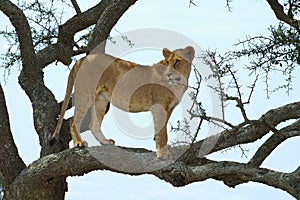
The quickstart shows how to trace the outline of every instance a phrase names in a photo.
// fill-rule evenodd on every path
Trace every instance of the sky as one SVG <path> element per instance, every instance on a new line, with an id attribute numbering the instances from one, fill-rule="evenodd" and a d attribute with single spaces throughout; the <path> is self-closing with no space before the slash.
<path id="1" fill-rule="evenodd" d="M 176 0 L 172 1 L 162 0 L 140 0 L 127 11 L 112 30 L 111 35 L 116 35 L 138 29 L 148 28 L 172 31 L 183 35 L 197 43 L 203 49 L 217 50 L 222 53 L 234 48 L 233 44 L 249 35 L 253 36 L 261 34 L 268 34 L 267 28 L 272 24 L 276 24 L 276 18 L 271 10 L 264 0 L 248 1 L 236 1 L 232 2 L 233 12 L 229 12 L 225 7 L 225 1 L 209 1 L 193 0 L 198 5 L 190 7 L 187 0 Z M 97 171 L 78 177 L 68 177 L 68 191 L 65 199 L 74 200 L 86 198 L 93 199 L 149 199 L 166 197 L 172 199 L 200 199 L 213 200 L 218 199 L 243 200 L 262 199 L 285 200 L 293 199 L 290 195 L 280 190 L 256 183 L 249 183 L 240 185 L 235 188 L 229 188 L 222 183 L 214 180 L 208 180 L 199 183 L 195 183 L 179 188 L 175 188 L 169 184 L 151 175 L 131 176 L 113 173 L 106 171 Z M 31 104 L 19 85 L 17 79 L 20 70 L 14 69 L 5 84 L 1 78 L 1 83 L 4 87 L 13 135 L 20 154 L 27 165 L 39 158 L 40 146 L 33 127 Z M 261 166 L 286 172 L 293 171 L 300 163 L 297 153 L 300 142 L 299 137 L 287 141 L 274 151 Z M 252 104 L 247 107 L 250 118 L 257 118 L 268 110 L 300 99 L 298 88 L 294 87 L 288 96 L 283 91 L 275 94 L 268 100 L 263 90 L 256 89 Z M 105 120 L 103 126 L 103 132 L 115 139 L 118 145 L 146 147 L 155 150 L 153 139 L 144 139 L 132 137 L 123 133 L 115 122 L 114 116 L 111 112 Z M 58 100 L 63 100 L 69 69 L 59 64 L 50 66 L 45 71 L 45 83 L 54 93 Z M 255 150 L 269 135 L 253 144 L 244 145 L 244 149 L 249 149 L 248 158 L 242 157 L 240 150 L 236 149 L 225 152 L 215 153 L 208 158 L 219 160 L 231 160 L 245 162 L 255 153 Z M 124 57 L 133 61 L 150 65 L 161 59 L 161 52 L 154 48 L 147 51 L 147 57 L 133 53 Z M 148 125 L 150 117 L 148 113 L 140 116 L 131 116 Z M 6 23 L 1 23 L 0 27 L 1 31 L 10 25 L 1 12 L 0 20 Z M 97 1 L 88 5 L 83 1 L 78 1 L 83 11 L 88 8 Z M 241 117 L 234 113 L 229 119 L 240 121 Z M 64 9 L 66 16 L 72 16 L 75 11 Z M 4 50 L 8 46 L 2 37 L 0 43 Z M 299 79 L 294 82 L 294 86 L 299 85 Z M 85 133 L 86 137 L 92 140 L 89 133 Z M 263 88 L 263 83 L 259 83 L 259 88 Z M 242 75 L 247 77 L 247 73 Z"/>

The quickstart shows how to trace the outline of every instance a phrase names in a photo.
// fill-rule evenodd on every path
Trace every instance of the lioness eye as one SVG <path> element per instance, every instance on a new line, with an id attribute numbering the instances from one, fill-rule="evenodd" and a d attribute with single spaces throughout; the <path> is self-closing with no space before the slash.
<path id="1" fill-rule="evenodd" d="M 166 65 L 169 65 L 169 61 L 166 60 Z"/>
<path id="2" fill-rule="evenodd" d="M 176 59 L 174 66 L 176 66 L 180 61 L 181 60 Z"/>

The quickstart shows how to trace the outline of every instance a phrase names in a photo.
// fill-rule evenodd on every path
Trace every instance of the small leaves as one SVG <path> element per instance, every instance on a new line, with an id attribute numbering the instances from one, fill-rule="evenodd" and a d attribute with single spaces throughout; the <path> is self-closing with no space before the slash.
<path id="1" fill-rule="evenodd" d="M 27 17 L 31 26 L 32 35 L 34 44 L 36 50 L 40 50 L 45 47 L 55 42 L 57 38 L 58 30 L 58 26 L 60 25 L 63 13 L 63 11 L 58 11 L 58 6 L 54 4 L 54 2 L 49 3 L 48 1 L 19 1 L 18 5 L 23 11 Z M 66 3 L 61 2 L 64 4 Z"/>
<path id="2" fill-rule="evenodd" d="M 266 37 L 267 36 L 246 37 L 246 39 L 238 42 L 235 46 L 242 47 L 242 49 L 231 51 L 226 54 L 221 58 L 227 62 L 234 62 L 238 61 L 244 57 L 249 60 L 249 64 L 246 65 L 246 69 L 250 71 L 250 75 L 255 74 L 262 73 L 266 88 L 267 95 L 268 99 L 272 93 L 280 90 L 284 88 L 288 94 L 291 89 L 291 87 L 296 67 L 299 67 L 298 61 L 300 56 L 300 54 L 298 50 L 300 46 L 299 30 L 298 30 L 281 22 L 276 26 L 270 26 L 268 30 L 270 31 L 270 35 Z M 277 81 L 277 85 L 271 86 L 270 81 L 272 77 L 277 76 L 278 72 L 284 77 L 288 77 L 281 80 L 283 81 Z"/>

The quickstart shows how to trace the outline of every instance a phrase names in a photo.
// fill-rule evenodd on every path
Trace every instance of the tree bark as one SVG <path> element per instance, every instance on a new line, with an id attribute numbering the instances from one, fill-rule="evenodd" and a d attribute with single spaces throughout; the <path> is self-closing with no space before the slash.
<path id="1" fill-rule="evenodd" d="M 5 99 L 1 84 L 0 85 L 0 114 L 1 112 L 0 119 L 0 147 L 1 145 L 0 152 L 0 165 L 1 173 L 3 177 L 4 181 L 4 184 L 10 184 L 20 173 L 26 166 L 25 164 L 20 157 L 16 146 L 12 137 L 10 126 L 8 113 L 7 111 Z"/>

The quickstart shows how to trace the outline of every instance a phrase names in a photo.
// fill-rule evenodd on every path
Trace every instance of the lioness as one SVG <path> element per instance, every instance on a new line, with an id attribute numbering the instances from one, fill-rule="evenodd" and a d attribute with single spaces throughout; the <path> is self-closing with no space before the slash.
<path id="1" fill-rule="evenodd" d="M 106 54 L 91 54 L 81 59 L 75 63 L 68 78 L 68 82 L 65 96 L 57 126 L 51 140 L 55 142 L 58 138 L 64 115 L 74 86 L 74 107 L 75 105 L 74 117 L 71 121 L 70 126 L 70 131 L 75 147 L 80 147 L 84 146 L 83 142 L 79 134 L 81 124 L 89 109 L 91 109 L 91 116 L 89 124 L 89 128 L 97 140 L 103 145 L 116 143 L 111 139 L 106 139 L 101 130 L 101 124 L 110 102 L 111 103 L 124 111 L 133 112 L 151 111 L 154 119 L 155 137 L 158 158 L 165 159 L 169 157 L 169 152 L 167 146 L 167 130 L 166 125 L 173 110 L 181 99 L 183 94 L 187 88 L 188 80 L 191 69 L 191 63 L 194 57 L 194 48 L 189 46 L 183 49 L 178 49 L 172 52 L 164 47 L 162 54 L 166 58 L 153 66 L 144 66 L 131 62 L 116 58 Z"/>

